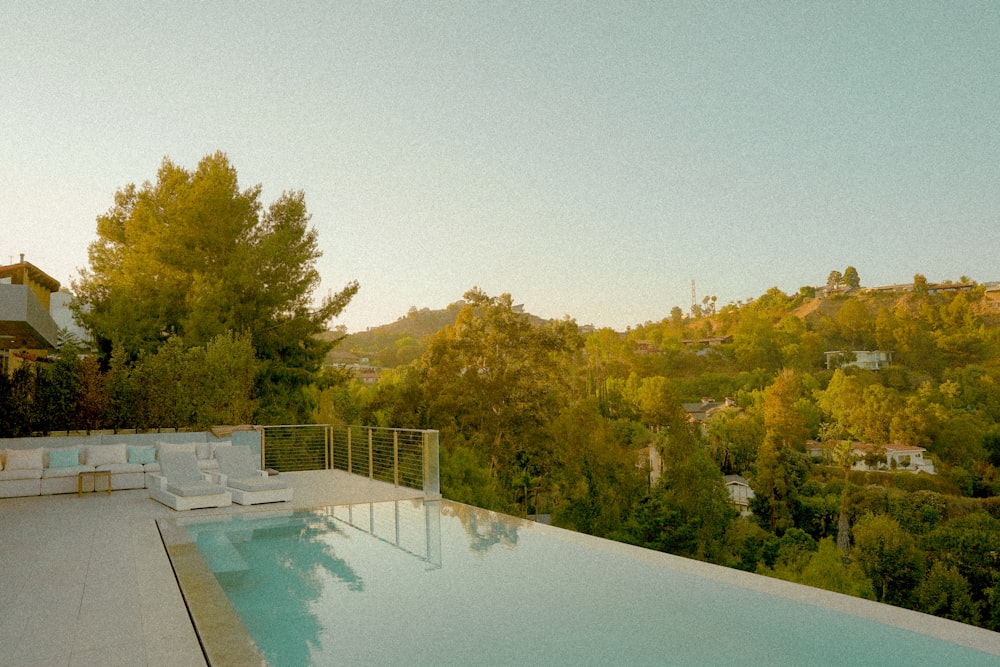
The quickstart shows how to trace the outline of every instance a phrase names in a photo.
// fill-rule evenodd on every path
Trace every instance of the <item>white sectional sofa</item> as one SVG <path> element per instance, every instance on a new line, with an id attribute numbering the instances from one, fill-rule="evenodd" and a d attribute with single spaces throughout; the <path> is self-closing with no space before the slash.
<path id="1" fill-rule="evenodd" d="M 198 458 L 199 468 L 208 474 L 218 471 L 218 463 L 214 455 L 217 448 L 231 445 L 233 440 L 220 440 L 207 433 L 180 433 L 172 434 L 109 435 L 12 439 L 0 442 L 0 498 L 77 492 L 79 472 L 105 469 L 111 473 L 112 490 L 151 488 L 154 476 L 160 471 L 158 460 L 161 451 L 192 451 Z M 235 433 L 252 445 L 255 437 L 259 448 L 259 432 Z M 94 491 L 94 477 L 84 477 L 84 491 Z"/>

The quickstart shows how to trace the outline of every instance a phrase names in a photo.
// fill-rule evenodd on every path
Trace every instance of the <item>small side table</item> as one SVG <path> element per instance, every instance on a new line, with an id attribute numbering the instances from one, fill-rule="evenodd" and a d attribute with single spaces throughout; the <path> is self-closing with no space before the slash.
<path id="1" fill-rule="evenodd" d="M 78 496 L 82 495 L 83 487 L 83 478 L 86 476 L 94 479 L 94 489 L 97 490 L 97 478 L 101 476 L 105 476 L 107 480 L 107 494 L 111 493 L 111 470 L 95 470 L 93 471 L 83 471 L 78 474 Z"/>

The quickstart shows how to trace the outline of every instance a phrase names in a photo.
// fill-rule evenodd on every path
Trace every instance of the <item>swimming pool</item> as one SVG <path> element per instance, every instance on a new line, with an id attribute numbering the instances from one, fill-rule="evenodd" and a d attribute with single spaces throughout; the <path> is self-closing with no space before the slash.
<path id="1" fill-rule="evenodd" d="M 270 665 L 589 665 L 947 665 L 951 667 L 1000 664 L 1000 635 L 923 615 L 582 535 L 451 502 L 395 501 L 284 512 L 258 512 L 222 518 L 200 517 L 160 521 L 165 541 L 189 604 L 213 606 L 210 617 L 219 628 L 201 627 L 194 607 L 191 613 L 204 645 L 242 623 Z M 220 623 L 225 604 L 188 589 L 214 589 L 213 578 L 240 622 Z M 183 572 L 208 566 L 211 577 Z"/>

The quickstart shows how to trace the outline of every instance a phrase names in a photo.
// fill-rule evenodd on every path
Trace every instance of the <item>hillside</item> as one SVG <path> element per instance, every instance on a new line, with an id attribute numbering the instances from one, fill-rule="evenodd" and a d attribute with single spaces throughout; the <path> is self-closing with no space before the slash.
<path id="1" fill-rule="evenodd" d="M 919 311 L 924 302 L 916 302 L 910 285 L 867 288 L 837 292 L 827 296 L 786 295 L 775 288 L 745 304 L 731 304 L 696 317 L 686 314 L 678 330 L 677 323 L 665 318 L 659 323 L 651 322 L 617 335 L 632 340 L 653 338 L 659 344 L 665 340 L 737 333 L 749 312 L 766 312 L 777 330 L 783 318 L 790 316 L 803 321 L 807 329 L 822 335 L 828 349 L 850 348 L 855 349 L 877 348 L 875 325 L 880 313 Z M 327 357 L 327 364 L 368 364 L 388 368 L 406 364 L 420 357 L 434 334 L 455 322 L 464 302 L 460 300 L 443 309 L 413 308 L 394 322 L 345 336 Z M 949 299 L 961 293 L 973 313 L 989 328 L 1000 327 L 1000 283 L 979 284 L 971 282 L 928 284 L 929 297 Z M 547 321 L 529 314 L 529 318 L 539 326 Z M 326 339 L 340 338 L 343 334 L 327 332 Z"/>

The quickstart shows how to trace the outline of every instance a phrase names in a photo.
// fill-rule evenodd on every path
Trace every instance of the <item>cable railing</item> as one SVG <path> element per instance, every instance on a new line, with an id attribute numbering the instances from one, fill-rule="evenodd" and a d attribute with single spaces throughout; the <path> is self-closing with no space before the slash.
<path id="1" fill-rule="evenodd" d="M 275 426 L 262 427 L 261 448 L 264 467 L 284 472 L 292 471 L 338 469 L 396 486 L 423 490 L 426 498 L 440 495 L 439 470 L 439 432 L 434 430 L 396 429 L 376 427 L 318 424 L 314 425 Z"/>

